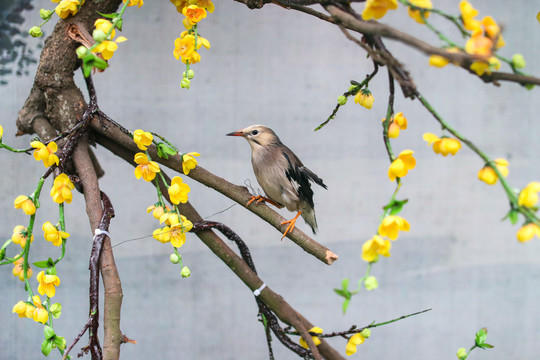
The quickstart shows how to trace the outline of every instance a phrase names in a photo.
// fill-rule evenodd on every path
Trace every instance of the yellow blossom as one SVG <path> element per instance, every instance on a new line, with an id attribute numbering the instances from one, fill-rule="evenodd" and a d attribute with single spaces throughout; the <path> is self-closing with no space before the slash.
<path id="1" fill-rule="evenodd" d="M 3 135 L 3 128 L 0 124 L 0 143 Z"/>
<path id="2" fill-rule="evenodd" d="M 143 153 L 139 152 L 139 153 L 135 154 L 134 160 L 138 165 L 135 169 L 134 173 L 136 178 L 139 179 L 142 177 L 145 181 L 149 182 L 153 180 L 158 172 L 160 172 L 159 164 L 154 161 L 149 161 L 147 156 Z"/>
<path id="3" fill-rule="evenodd" d="M 64 19 L 68 17 L 70 15 L 76 15 L 80 7 L 84 4 L 84 0 L 64 0 L 58 1 L 60 0 L 51 0 L 54 2 L 59 2 L 59 4 L 56 6 L 55 11 L 59 17 Z"/>
<path id="4" fill-rule="evenodd" d="M 70 236 L 67 232 L 61 231 L 56 228 L 53 224 L 48 221 L 47 222 L 43 224 L 42 229 L 44 232 L 44 236 L 46 240 L 52 242 L 53 246 L 58 246 L 62 245 L 62 241 Z"/>
<path id="5" fill-rule="evenodd" d="M 30 145 L 36 149 L 33 154 L 35 159 L 39 161 L 43 160 L 44 167 L 48 167 L 54 164 L 59 165 L 59 158 L 54 154 L 57 150 L 57 144 L 52 140 L 46 147 L 42 142 L 38 141 L 32 141 Z"/>
<path id="6" fill-rule="evenodd" d="M 367 262 L 373 262 L 377 261 L 380 255 L 387 257 L 391 256 L 390 255 L 391 244 L 390 240 L 384 240 L 380 235 L 374 235 L 373 237 L 365 242 L 362 247 L 362 259 Z"/>
<path id="7" fill-rule="evenodd" d="M 393 215 L 389 215 L 384 218 L 379 226 L 378 231 L 379 235 L 388 237 L 392 240 L 397 240 L 399 231 L 410 231 L 410 224 L 403 218 L 399 216 Z"/>
<path id="8" fill-rule="evenodd" d="M 185 175 L 188 175 L 191 169 L 194 169 L 197 165 L 197 160 L 193 157 L 198 156 L 200 156 L 200 154 L 196 152 L 189 152 L 191 153 L 187 153 L 182 156 L 182 161 L 183 171 Z"/>
<path id="9" fill-rule="evenodd" d="M 60 279 L 55 275 L 46 274 L 42 271 L 37 275 L 37 279 L 39 283 L 38 291 L 41 295 L 45 295 L 45 294 L 49 297 L 53 297 L 55 294 L 55 286 L 60 286 Z"/>
<path id="10" fill-rule="evenodd" d="M 137 5 L 139 9 L 144 4 L 143 0 L 129 0 L 128 7 Z M 123 0 L 124 4 L 126 1 L 127 0 Z"/>
<path id="11" fill-rule="evenodd" d="M 465 45 L 465 51 L 470 54 L 483 56 L 487 58 L 491 56 L 492 54 L 493 43 L 491 39 L 485 36 L 480 33 L 472 35 L 467 41 Z"/>
<path id="12" fill-rule="evenodd" d="M 467 1 L 461 1 L 459 6 L 464 27 L 468 30 L 475 32 L 482 32 L 482 27 L 481 22 L 474 18 L 478 15 L 478 11 Z"/>
<path id="13" fill-rule="evenodd" d="M 191 60 L 191 56 L 193 52 L 195 52 L 195 37 L 191 35 L 187 35 L 182 38 L 177 38 L 174 43 L 175 48 L 173 54 L 177 60 L 182 59 L 180 60 L 184 63 Z"/>
<path id="14" fill-rule="evenodd" d="M 190 5 L 188 6 L 183 8 L 182 13 L 182 14 L 186 16 L 186 18 L 190 25 L 194 25 L 198 23 L 200 21 L 207 16 L 207 13 L 205 9 L 200 7 L 196 5 Z"/>
<path id="15" fill-rule="evenodd" d="M 19 302 L 15 304 L 12 310 L 13 313 L 17 313 L 20 318 L 21 318 L 25 317 L 32 318 L 34 310 L 34 306 L 22 301 L 19 301 Z"/>
<path id="16" fill-rule="evenodd" d="M 349 339 L 346 346 L 346 355 L 348 356 L 352 355 L 357 352 L 357 346 L 363 343 L 365 340 L 364 336 L 361 335 L 363 334 L 357 333 L 353 335 L 349 338 Z"/>
<path id="17" fill-rule="evenodd" d="M 538 193 L 540 190 L 540 182 L 531 182 L 521 191 L 518 198 L 518 202 L 519 206 L 523 206 L 531 208 L 535 206 L 539 202 L 539 197 Z"/>
<path id="18" fill-rule="evenodd" d="M 178 12 L 181 14 L 184 8 L 185 7 L 189 5 L 189 0 L 170 0 L 171 3 L 176 7 Z"/>
<path id="19" fill-rule="evenodd" d="M 13 243 L 18 244 L 24 249 L 25 248 L 27 239 L 28 239 L 28 235 L 27 228 L 21 225 L 19 225 L 14 228 L 13 233 L 11 239 Z M 34 239 L 33 233 L 30 242 L 32 243 Z"/>
<path id="20" fill-rule="evenodd" d="M 12 272 L 14 276 L 19 278 L 22 281 L 24 281 L 24 274 L 23 261 L 23 257 L 21 257 L 13 263 L 14 265 Z M 28 265 L 27 274 L 27 278 L 31 277 L 33 273 L 32 269 Z"/>
<path id="21" fill-rule="evenodd" d="M 495 172 L 491 166 L 485 165 L 478 173 L 478 179 L 490 185 L 494 185 L 497 181 L 497 176 Z M 499 158 L 494 160 L 494 164 L 504 178 L 509 174 L 508 166 L 509 164 L 507 160 L 503 158 Z"/>
<path id="22" fill-rule="evenodd" d="M 171 242 L 170 241 L 170 231 L 169 227 L 165 226 L 165 227 L 154 230 L 152 236 L 157 240 L 163 243 Z"/>
<path id="23" fill-rule="evenodd" d="M 152 145 L 153 138 L 152 134 L 148 132 L 146 132 L 140 129 L 138 129 L 134 131 L 133 136 L 134 141 L 140 150 L 146 150 L 148 146 Z"/>
<path id="24" fill-rule="evenodd" d="M 157 204 L 150 206 L 147 208 L 147 212 L 148 214 L 151 210 L 153 215 L 155 219 L 159 220 L 162 215 L 164 215 L 165 211 L 170 211 L 170 208 L 167 206 L 165 206 L 165 208 L 162 206 L 156 206 L 160 204 Z"/>
<path id="25" fill-rule="evenodd" d="M 398 3 L 397 5 L 397 0 L 367 0 L 362 15 L 363 20 L 369 20 L 373 18 L 378 19 L 382 18 L 388 10 L 392 10 L 397 9 Z"/>
<path id="26" fill-rule="evenodd" d="M 415 6 L 426 9 L 431 9 L 433 6 L 431 0 L 410 0 L 410 3 Z M 409 16 L 419 23 L 423 25 L 424 21 L 422 18 L 421 11 L 419 10 L 415 10 L 410 7 L 409 6 L 408 11 Z M 429 17 L 430 13 L 429 11 L 425 11 L 423 16 L 427 19 Z"/>
<path id="27" fill-rule="evenodd" d="M 523 243 L 529 241 L 535 236 L 540 238 L 540 229 L 537 225 L 533 223 L 529 223 L 520 228 L 518 232 L 517 233 L 517 240 Z"/>
<path id="28" fill-rule="evenodd" d="M 447 65 L 451 61 L 446 58 L 446 57 L 438 55 L 431 55 L 429 59 L 429 64 L 430 66 L 439 67 L 443 67 Z M 454 48 L 450 48 L 446 49 L 446 52 L 453 53 L 457 53 L 461 51 L 457 48 L 453 47 Z"/>
<path id="29" fill-rule="evenodd" d="M 429 143 L 428 144 L 433 146 L 433 151 L 438 154 L 441 154 L 446 157 L 449 154 L 455 155 L 461 147 L 461 143 L 456 139 L 446 137 L 440 138 L 436 135 L 431 133 L 425 133 L 422 138 Z"/>
<path id="30" fill-rule="evenodd" d="M 190 188 L 187 184 L 183 183 L 182 177 L 175 176 L 171 181 L 171 185 L 168 189 L 169 196 L 172 203 L 176 205 L 180 203 L 180 202 L 185 203 L 188 201 L 188 193 L 190 192 Z"/>
<path id="31" fill-rule="evenodd" d="M 92 49 L 92 52 L 97 53 L 101 53 L 103 59 L 107 60 L 111 59 L 114 54 L 114 53 L 118 48 L 118 46 L 116 42 L 108 40 L 104 40 L 106 41 L 101 42 L 96 48 Z"/>
<path id="32" fill-rule="evenodd" d="M 416 165 L 416 161 L 412 154 L 415 153 L 411 150 L 404 150 L 399 154 L 398 158 L 393 161 L 390 166 L 388 170 L 388 175 L 391 181 L 393 181 L 398 177 L 403 177 L 408 174 L 408 170 L 414 169 Z"/>
<path id="33" fill-rule="evenodd" d="M 183 216 L 181 215 L 179 220 L 178 220 L 172 224 L 159 229 L 154 230 L 153 237 L 157 240 L 163 243 L 171 242 L 171 245 L 175 247 L 181 247 L 185 243 L 186 239 L 186 232 L 190 231 L 193 227 L 193 223 Z"/>
<path id="34" fill-rule="evenodd" d="M 486 61 L 488 62 L 482 61 L 473 62 L 470 66 L 470 69 L 474 71 L 478 76 L 482 76 L 485 73 L 490 74 L 492 69 L 498 70 L 501 66 L 500 62 L 496 57 L 492 56 Z"/>
<path id="35" fill-rule="evenodd" d="M 322 334 L 323 332 L 323 330 L 321 328 L 317 327 L 313 327 L 308 331 L 313 333 Z M 309 349 L 309 347 L 305 340 L 301 337 L 300 336 L 299 343 L 303 348 L 308 349 Z M 321 342 L 319 338 L 315 336 L 312 336 L 312 339 L 315 345 L 318 346 Z"/>
<path id="36" fill-rule="evenodd" d="M 74 190 L 74 185 L 66 174 L 62 173 L 56 177 L 54 181 L 53 186 L 51 189 L 50 194 L 54 202 L 59 204 L 65 202 L 69 204 L 72 200 L 72 194 L 71 190 Z"/>
<path id="37" fill-rule="evenodd" d="M 196 3 L 197 6 L 203 8 L 207 10 L 208 12 L 213 13 L 215 7 L 211 0 L 197 0 Z"/>
<path id="38" fill-rule="evenodd" d="M 103 31 L 106 34 L 112 29 L 110 36 L 111 40 L 115 35 L 115 30 L 111 21 L 104 19 L 100 18 L 95 21 L 94 25 L 95 29 Z"/>
<path id="39" fill-rule="evenodd" d="M 14 201 L 14 205 L 15 209 L 17 209 L 22 208 L 22 209 L 26 215 L 31 215 L 35 214 L 36 210 L 35 204 L 34 204 L 32 199 L 29 197 L 25 195 L 19 195 Z"/>
<path id="40" fill-rule="evenodd" d="M 41 303 L 40 297 L 38 295 L 34 295 L 32 299 L 33 299 L 34 308 L 32 317 L 34 321 L 38 322 L 43 323 L 43 324 L 47 322 L 49 317 L 47 309 L 44 308 Z M 27 318 L 28 316 L 28 310 L 32 308 L 30 304 L 28 307 L 27 305 Z"/>
<path id="41" fill-rule="evenodd" d="M 388 127 L 388 136 L 391 138 L 396 138 L 399 136 L 400 130 L 403 130 L 407 129 L 407 119 L 404 117 L 402 112 L 400 112 L 396 114 L 390 119 L 390 123 Z M 383 122 L 386 119 L 382 119 Z"/>
<path id="42" fill-rule="evenodd" d="M 359 104 L 362 106 L 366 107 L 367 109 L 371 109 L 372 107 L 374 102 L 374 98 L 372 94 L 369 90 L 365 89 L 366 90 L 361 90 L 355 95 L 354 99 L 355 103 Z"/>
<path id="43" fill-rule="evenodd" d="M 484 27 L 485 31 L 488 36 L 492 41 L 496 41 L 496 49 L 498 49 L 504 46 L 505 42 L 500 32 L 500 28 L 499 26 L 494 19 L 490 16 L 487 16 L 483 18 L 481 22 Z"/>

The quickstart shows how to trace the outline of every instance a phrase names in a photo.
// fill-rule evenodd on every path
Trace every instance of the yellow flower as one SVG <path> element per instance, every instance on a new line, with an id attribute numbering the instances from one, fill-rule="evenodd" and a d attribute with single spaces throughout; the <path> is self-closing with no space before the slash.
<path id="1" fill-rule="evenodd" d="M 191 153 L 187 153 L 182 156 L 182 161 L 183 171 L 185 175 L 188 175 L 191 169 L 194 169 L 197 165 L 197 160 L 193 157 L 196 156 L 200 156 L 200 154 L 196 152 L 189 152 Z"/>
<path id="2" fill-rule="evenodd" d="M 493 43 L 491 39 L 485 36 L 480 33 L 474 34 L 467 41 L 465 45 L 465 51 L 470 54 L 476 55 L 485 56 L 486 58 L 491 56 L 492 54 Z"/>
<path id="3" fill-rule="evenodd" d="M 43 160 L 44 167 L 48 167 L 54 164 L 59 165 L 59 158 L 54 154 L 57 150 L 57 145 L 53 140 L 46 146 L 39 141 L 32 141 L 30 145 L 36 149 L 33 154 L 35 159 L 39 161 Z"/>
<path id="4" fill-rule="evenodd" d="M 170 242 L 170 230 L 168 226 L 164 226 L 166 227 L 155 229 L 152 234 L 154 238 L 162 243 L 165 243 Z"/>
<path id="5" fill-rule="evenodd" d="M 441 154 L 446 157 L 449 154 L 455 155 L 461 147 L 461 143 L 456 139 L 444 137 L 440 138 L 434 134 L 430 133 L 425 133 L 422 138 L 429 143 L 428 144 L 433 146 L 433 151 L 438 154 Z"/>
<path id="6" fill-rule="evenodd" d="M 176 7 L 178 12 L 181 14 L 184 8 L 185 7 L 189 5 L 189 0 L 170 0 L 171 3 Z"/>
<path id="7" fill-rule="evenodd" d="M 0 124 L 0 143 L 3 135 L 3 128 Z"/>
<path id="8" fill-rule="evenodd" d="M 203 8 L 207 10 L 208 12 L 213 13 L 215 7 L 211 0 L 197 0 L 196 2 L 197 6 Z"/>
<path id="9" fill-rule="evenodd" d="M 500 32 L 500 28 L 499 26 L 491 16 L 487 16 L 483 18 L 481 22 L 484 27 L 485 31 L 490 39 L 494 41 L 496 41 L 496 49 L 498 49 L 504 46 L 505 42 Z"/>
<path id="10" fill-rule="evenodd" d="M 32 299 L 33 299 L 33 303 L 34 305 L 32 317 L 34 321 L 39 322 L 44 324 L 48 321 L 48 317 L 49 317 L 47 309 L 44 308 L 41 303 L 40 297 L 38 295 L 34 295 Z M 26 315 L 28 318 L 28 312 L 32 307 L 33 306 L 29 305 L 27 307 L 27 315 Z"/>
<path id="11" fill-rule="evenodd" d="M 443 67 L 447 65 L 450 62 L 446 57 L 438 55 L 431 55 L 429 59 L 429 64 L 430 66 L 439 67 Z M 449 48 L 445 50 L 447 51 L 445 52 L 453 53 L 457 53 L 461 51 L 457 48 Z"/>
<path id="12" fill-rule="evenodd" d="M 181 58 L 181 61 L 184 63 L 191 60 L 191 56 L 194 51 L 195 53 L 195 40 L 194 36 L 190 35 L 185 35 L 184 37 L 176 39 L 174 44 L 175 48 L 173 52 L 174 57 L 178 60 Z"/>
<path id="13" fill-rule="evenodd" d="M 70 15 L 76 15 L 80 7 L 84 4 L 84 0 L 78 1 L 80 0 L 61 0 L 57 6 L 56 5 L 55 11 L 59 17 L 64 19 L 68 17 Z M 51 0 L 54 2 L 58 2 L 60 0 Z"/>
<path id="14" fill-rule="evenodd" d="M 382 18 L 388 10 L 392 10 L 396 9 L 398 5 L 396 0 L 367 0 L 362 15 L 363 20 L 368 20 L 373 18 L 378 19 Z"/>
<path id="15" fill-rule="evenodd" d="M 467 1 L 461 1 L 459 5 L 462 20 L 463 24 L 466 29 L 471 31 L 476 32 L 482 31 L 482 26 L 480 21 L 474 18 L 478 15 L 478 11 Z"/>
<path id="16" fill-rule="evenodd" d="M 95 20 L 94 26 L 96 30 L 100 30 L 104 32 L 106 34 L 112 29 L 110 36 L 110 39 L 114 38 L 115 34 L 115 30 L 111 21 L 104 19 L 99 19 Z"/>
<path id="17" fill-rule="evenodd" d="M 537 225 L 533 223 L 529 223 L 520 228 L 520 229 L 517 233 L 517 237 L 518 241 L 522 242 L 522 243 L 530 241 L 534 236 L 539 237 L 540 237 L 540 229 Z"/>
<path id="18" fill-rule="evenodd" d="M 117 43 L 113 41 L 106 40 L 102 42 L 95 48 L 91 50 L 93 51 L 91 52 L 97 53 L 101 53 L 103 59 L 107 60 L 111 59 L 118 47 Z"/>
<path id="19" fill-rule="evenodd" d="M 46 294 L 49 297 L 53 297 L 55 294 L 55 286 L 60 286 L 60 279 L 55 275 L 46 274 L 42 271 L 37 275 L 37 279 L 39 283 L 38 292 L 42 295 Z"/>
<path id="20" fill-rule="evenodd" d="M 407 129 L 407 119 L 404 117 L 402 112 L 400 112 L 396 114 L 390 119 L 390 123 L 388 129 L 388 136 L 391 138 L 396 138 L 399 136 L 400 130 L 404 130 Z M 382 119 L 383 122 L 386 119 Z"/>
<path id="21" fill-rule="evenodd" d="M 374 98 L 372 94 L 369 90 L 366 89 L 358 91 L 354 98 L 354 101 L 362 106 L 366 107 L 367 109 L 371 109 L 373 105 L 374 101 Z"/>
<path id="22" fill-rule="evenodd" d="M 178 248 L 182 246 L 185 242 L 186 240 L 186 236 L 185 232 L 182 228 L 182 224 L 177 224 L 173 225 L 169 228 L 171 245 Z"/>
<path id="23" fill-rule="evenodd" d="M 433 6 L 431 0 L 410 0 L 410 3 L 415 6 L 426 9 L 431 9 Z M 409 16 L 419 23 L 423 25 L 424 21 L 422 18 L 420 10 L 414 10 L 410 7 L 409 6 L 408 11 Z M 427 11 L 423 13 L 426 20 L 429 16 L 431 12 Z"/>
<path id="24" fill-rule="evenodd" d="M 169 196 L 172 203 L 176 205 L 180 203 L 180 202 L 185 203 L 188 201 L 188 193 L 190 192 L 190 188 L 187 184 L 183 183 L 182 177 L 175 176 L 171 181 L 171 185 L 168 189 Z"/>
<path id="25" fill-rule="evenodd" d="M 18 244 L 24 249 L 25 248 L 27 239 L 28 239 L 28 235 L 27 228 L 21 225 L 19 225 L 14 228 L 13 233 L 11 239 L 13 243 Z M 32 243 L 34 239 L 33 233 L 30 242 Z"/>
<path id="26" fill-rule="evenodd" d="M 378 231 L 379 235 L 388 237 L 392 240 L 397 240 L 399 231 L 410 231 L 410 224 L 403 218 L 399 216 L 393 215 L 389 215 L 384 218 L 379 226 Z"/>
<path id="27" fill-rule="evenodd" d="M 485 165 L 478 173 L 478 179 L 490 185 L 494 185 L 497 181 L 497 176 L 495 172 L 491 166 Z M 507 160 L 503 158 L 499 158 L 494 160 L 494 164 L 504 178 L 509 174 L 508 166 L 509 164 Z"/>
<path id="28" fill-rule="evenodd" d="M 159 165 L 154 161 L 149 161 L 147 156 L 143 153 L 139 152 L 139 153 L 135 154 L 134 160 L 138 165 L 135 169 L 134 173 L 136 178 L 139 179 L 142 177 L 145 181 L 150 182 L 154 179 L 156 175 L 160 170 Z"/>
<path id="29" fill-rule="evenodd" d="M 12 310 L 13 313 L 17 313 L 20 318 L 21 318 L 25 317 L 32 318 L 34 310 L 34 306 L 22 301 L 19 301 L 19 302 L 15 304 Z"/>
<path id="30" fill-rule="evenodd" d="M 317 327 L 313 327 L 308 331 L 313 333 L 322 334 L 323 332 L 323 330 L 321 328 Z M 308 349 L 309 349 L 309 347 L 306 342 L 302 337 L 300 337 L 299 342 L 299 343 L 303 348 Z M 315 345 L 318 346 L 321 342 L 319 338 L 315 336 L 312 336 L 312 339 Z"/>
<path id="31" fill-rule="evenodd" d="M 393 161 L 390 166 L 388 170 L 388 175 L 391 181 L 393 181 L 398 177 L 400 178 L 406 176 L 409 170 L 414 169 L 416 165 L 416 161 L 412 154 L 415 153 L 411 150 L 404 150 L 399 154 L 398 158 Z"/>
<path id="32" fill-rule="evenodd" d="M 72 194 L 71 190 L 74 190 L 74 185 L 66 174 L 62 173 L 56 177 L 54 181 L 53 186 L 51 189 L 50 194 L 54 202 L 59 204 L 65 202 L 69 204 L 72 200 Z"/>
<path id="33" fill-rule="evenodd" d="M 362 247 L 362 259 L 367 262 L 373 262 L 377 261 L 380 255 L 387 257 L 391 256 L 390 255 L 391 244 L 390 240 L 384 240 L 380 235 L 375 235 L 370 239 L 365 242 Z"/>
<path id="34" fill-rule="evenodd" d="M 139 9 L 144 4 L 143 0 L 129 0 L 128 7 L 137 5 Z M 126 1 L 127 0 L 123 0 L 124 4 Z"/>
<path id="35" fill-rule="evenodd" d="M 164 215 L 165 211 L 170 211 L 170 209 L 167 205 L 164 209 L 162 206 L 155 206 L 160 204 L 157 203 L 156 204 L 148 207 L 147 209 L 147 213 L 149 213 L 151 210 L 153 215 L 155 219 L 159 220 L 162 215 Z"/>
<path id="36" fill-rule="evenodd" d="M 198 5 L 190 5 L 188 6 L 183 8 L 182 13 L 182 14 L 186 16 L 186 18 L 190 25 L 194 25 L 196 24 L 208 15 L 205 9 L 197 6 Z"/>
<path id="37" fill-rule="evenodd" d="M 346 346 L 346 355 L 349 356 L 357 352 L 357 346 L 361 344 L 365 341 L 365 338 L 359 333 L 355 333 L 357 334 L 352 335 L 349 339 Z"/>
<path id="38" fill-rule="evenodd" d="M 14 201 L 14 205 L 15 209 L 17 209 L 22 208 L 22 209 L 26 215 L 31 215 L 35 214 L 36 210 L 35 204 L 33 202 L 31 198 L 25 195 L 19 195 Z"/>
<path id="39" fill-rule="evenodd" d="M 47 222 L 43 224 L 42 229 L 44 232 L 44 236 L 46 240 L 52 242 L 53 246 L 58 246 L 62 245 L 62 241 L 70 236 L 70 234 L 66 232 L 58 230 L 53 224 L 48 221 Z"/>
<path id="40" fill-rule="evenodd" d="M 501 66 L 500 62 L 496 57 L 492 56 L 486 61 L 488 62 L 482 61 L 473 62 L 470 66 L 470 69 L 474 71 L 478 76 L 482 76 L 485 73 L 490 74 L 492 69 L 498 70 Z"/>
<path id="41" fill-rule="evenodd" d="M 531 208 L 537 204 L 539 200 L 538 192 L 540 191 L 540 182 L 531 182 L 521 191 L 518 198 L 518 202 L 519 206 L 523 206 Z"/>
<path id="42" fill-rule="evenodd" d="M 180 222 L 176 216 L 177 221 L 172 224 L 159 229 L 154 230 L 153 237 L 157 240 L 163 243 L 171 242 L 171 245 L 178 248 L 184 244 L 186 240 L 186 232 L 190 231 L 193 227 L 192 221 L 187 220 L 184 216 L 180 215 Z"/>
<path id="43" fill-rule="evenodd" d="M 13 263 L 14 265 L 12 272 L 15 277 L 17 277 L 22 281 L 24 281 L 24 273 L 23 262 L 23 258 L 21 257 Z M 27 274 L 27 278 L 31 277 L 33 273 L 32 269 L 28 265 Z"/>
<path id="44" fill-rule="evenodd" d="M 180 223 L 180 219 L 177 212 L 175 211 L 169 211 L 162 214 L 159 219 L 160 224 L 164 222 L 165 222 L 165 224 L 169 226 L 174 225 Z"/>
<path id="45" fill-rule="evenodd" d="M 148 132 L 146 132 L 140 129 L 138 129 L 134 131 L 133 136 L 134 141 L 140 150 L 146 150 L 148 146 L 152 145 L 153 138 L 152 134 Z"/>

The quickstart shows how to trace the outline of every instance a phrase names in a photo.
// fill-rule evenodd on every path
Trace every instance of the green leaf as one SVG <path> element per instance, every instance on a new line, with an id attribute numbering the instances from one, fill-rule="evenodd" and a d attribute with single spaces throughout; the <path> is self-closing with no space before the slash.
<path id="1" fill-rule="evenodd" d="M 482 347 L 485 348 L 489 349 L 494 348 L 494 346 L 486 343 L 484 343 Z"/>
<path id="2" fill-rule="evenodd" d="M 53 348 L 53 346 L 54 342 L 47 339 L 42 342 L 41 350 L 43 354 L 43 355 L 48 356 Z"/>
<path id="3" fill-rule="evenodd" d="M 485 328 L 481 328 L 476 334 L 475 338 L 475 342 L 476 346 L 481 347 L 484 345 L 487 335 L 487 329 Z"/>
<path id="4" fill-rule="evenodd" d="M 116 23 L 115 27 L 119 30 L 122 31 L 123 20 L 121 17 Z"/>
<path id="5" fill-rule="evenodd" d="M 348 278 L 344 278 L 342 281 L 341 286 L 342 284 L 342 289 L 347 290 L 348 288 L 349 283 L 349 279 Z"/>
<path id="6" fill-rule="evenodd" d="M 106 14 L 98 12 L 98 14 L 106 18 L 113 19 L 113 18 L 118 16 L 119 15 L 118 13 L 114 13 Z"/>
<path id="7" fill-rule="evenodd" d="M 166 144 L 162 142 L 160 142 L 157 146 L 158 156 L 165 159 L 168 159 L 168 155 L 176 155 L 177 153 L 177 151 Z"/>
<path id="8" fill-rule="evenodd" d="M 386 205 L 382 208 L 386 211 L 390 210 L 390 215 L 395 215 L 399 213 L 402 209 L 404 205 L 408 202 L 408 198 L 404 200 L 392 200 Z"/>
<path id="9" fill-rule="evenodd" d="M 37 261 L 39 262 L 34 262 L 33 265 L 39 268 L 48 268 L 49 266 L 49 262 L 47 261 Z"/>
<path id="10" fill-rule="evenodd" d="M 346 298 L 350 298 L 350 293 L 348 291 L 340 289 L 333 289 L 338 295 L 343 297 Z"/>
<path id="11" fill-rule="evenodd" d="M 343 303 L 342 305 L 342 309 L 344 315 L 345 314 L 348 308 L 350 302 L 350 298 L 346 298 Z"/>
<path id="12" fill-rule="evenodd" d="M 54 332 L 53 328 L 47 325 L 44 326 L 44 331 L 45 339 L 50 339 L 55 336 L 55 332 Z"/>

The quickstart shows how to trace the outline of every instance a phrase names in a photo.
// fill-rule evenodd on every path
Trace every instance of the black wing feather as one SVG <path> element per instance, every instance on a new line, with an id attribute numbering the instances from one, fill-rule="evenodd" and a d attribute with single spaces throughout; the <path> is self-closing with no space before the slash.
<path id="1" fill-rule="evenodd" d="M 311 188 L 310 181 L 314 182 L 326 189 L 328 188 L 319 177 L 306 167 L 297 159 L 296 163 L 300 164 L 300 166 L 292 164 L 291 160 L 288 153 L 283 150 L 283 154 L 287 161 L 289 166 L 285 172 L 287 179 L 292 182 L 293 180 L 298 186 L 297 191 L 300 198 L 308 203 L 311 208 L 315 207 L 314 206 L 313 197 L 314 192 Z"/>

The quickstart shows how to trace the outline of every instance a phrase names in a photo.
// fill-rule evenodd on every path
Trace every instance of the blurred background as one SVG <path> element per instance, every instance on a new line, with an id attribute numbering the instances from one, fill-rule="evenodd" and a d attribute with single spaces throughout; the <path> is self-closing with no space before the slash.
<path id="1" fill-rule="evenodd" d="M 415 101 L 405 100 L 397 87 L 395 109 L 407 116 L 409 128 L 392 142 L 395 152 L 414 149 L 418 165 L 406 177 L 398 198 L 410 200 L 401 214 L 411 223 L 411 230 L 393 243 L 390 258 L 384 258 L 372 268 L 380 287 L 371 293 L 363 290 L 353 298 L 346 316 L 341 313 L 341 299 L 333 292 L 347 276 L 353 288 L 367 267 L 361 259 L 361 245 L 376 232 L 382 206 L 388 202 L 395 186 L 387 177 L 388 160 L 381 134 L 381 120 L 386 114 L 387 79 L 384 68 L 370 84 L 376 102 L 370 111 L 349 101 L 323 130 L 313 131 L 333 110 L 337 97 L 348 89 L 350 80 L 362 80 L 373 68 L 364 51 L 344 37 L 338 28 L 310 16 L 271 5 L 256 11 L 234 1 L 215 1 L 216 10 L 200 23 L 200 33 L 212 43 L 210 50 L 200 49 L 202 61 L 192 67 L 196 74 L 190 90 L 179 88 L 184 66 L 173 58 L 174 41 L 183 30 L 182 17 L 168 1 L 147 1 L 142 8 L 126 10 L 122 35 L 128 37 L 111 60 L 109 70 L 94 76 L 101 110 L 131 130 L 142 129 L 163 134 L 184 152 L 200 152 L 199 165 L 231 182 L 258 187 L 251 166 L 249 145 L 243 140 L 224 135 L 252 124 L 267 124 L 328 186 L 328 190 L 314 187 L 319 233 L 314 238 L 341 257 L 329 267 L 306 253 L 252 213 L 210 189 L 185 177 L 191 188 L 190 201 L 204 218 L 229 224 L 249 245 L 260 277 L 302 314 L 326 332 L 345 330 L 353 324 L 364 326 L 430 308 L 430 312 L 373 330 L 371 338 L 358 348 L 357 358 L 453 358 L 459 347 L 472 347 L 475 332 L 486 326 L 493 350 L 473 352 L 472 359 L 532 357 L 540 352 L 540 264 L 540 238 L 521 245 L 515 235 L 520 226 L 501 221 L 510 207 L 500 184 L 489 186 L 476 179 L 483 161 L 465 147 L 455 156 L 437 156 L 422 138 L 424 132 L 440 133 L 440 125 Z M 110 230 L 124 295 L 121 327 L 126 336 L 138 342 L 121 346 L 122 358 L 268 359 L 263 327 L 257 320 L 257 307 L 249 289 L 192 234 L 181 249 L 185 265 L 191 269 L 191 278 L 182 279 L 179 267 L 168 262 L 172 248 L 150 237 L 158 222 L 145 209 L 156 201 L 153 187 L 133 176 L 133 167 L 100 147 L 95 150 L 106 173 L 100 187 L 110 196 L 116 211 Z M 540 126 L 537 121 L 539 89 L 528 91 L 515 83 L 487 84 L 451 64 L 443 69 L 429 67 L 427 57 L 396 42 L 386 41 L 387 48 L 407 67 L 419 90 L 446 120 L 493 158 L 504 157 L 510 161 L 508 181 L 517 189 L 540 179 Z M 83 326 L 88 316 L 88 262 L 92 236 L 82 196 L 77 193 L 66 209 L 66 230 L 71 234 L 65 259 L 57 265 L 61 283 L 53 300 L 62 304 L 64 313 L 55 323 L 55 331 L 70 343 Z M 510 10 L 507 1 L 474 0 L 480 18 L 489 14 L 503 26 L 506 46 L 498 52 L 507 58 L 520 52 L 527 61 L 526 73 L 540 76 L 540 28 L 536 18 L 540 1 L 523 2 Z M 22 283 L 11 275 L 12 265 L 0 268 L 1 359 L 39 358 L 43 327 L 10 312 L 14 304 L 27 298 Z M 31 157 L 0 151 L 3 189 L 0 193 L 1 239 L 10 239 L 14 226 L 27 223 L 27 216 L 12 207 L 15 196 L 32 193 L 45 169 Z M 31 55 L 17 76 L 19 59 L 2 67 L 0 92 L 0 123 L 4 129 L 4 142 L 20 149 L 28 146 L 31 136 L 15 137 L 15 119 L 31 88 L 36 67 Z M 58 221 L 57 209 L 44 190 L 31 255 L 32 262 L 58 256 L 59 249 L 42 239 L 41 223 Z M 410 18 L 401 4 L 398 10 L 389 12 L 382 21 L 437 45 L 438 37 Z M 22 32 L 40 23 L 39 8 L 54 9 L 54 2 L 34 0 L 32 10 L 22 11 L 15 24 L 2 15 L 3 26 L 10 23 Z M 13 34 L 1 46 L 25 46 L 37 61 L 42 41 Z M 429 19 L 459 44 L 465 43 L 452 26 L 433 14 Z M 435 7 L 457 15 L 459 1 L 434 1 Z M 291 359 L 296 357 L 274 340 L 275 359 Z M 344 354 L 345 339 L 335 339 L 330 342 Z M 53 30 L 54 20 L 43 28 L 48 36 Z M 297 226 L 310 234 L 309 227 L 300 220 Z M 81 72 L 76 79 L 85 93 Z M 284 218 L 295 215 L 280 209 Z M 76 349 L 87 344 L 86 335 Z M 363 3 L 353 6 L 361 13 Z M 13 43 L 20 36 L 23 45 Z"/>

